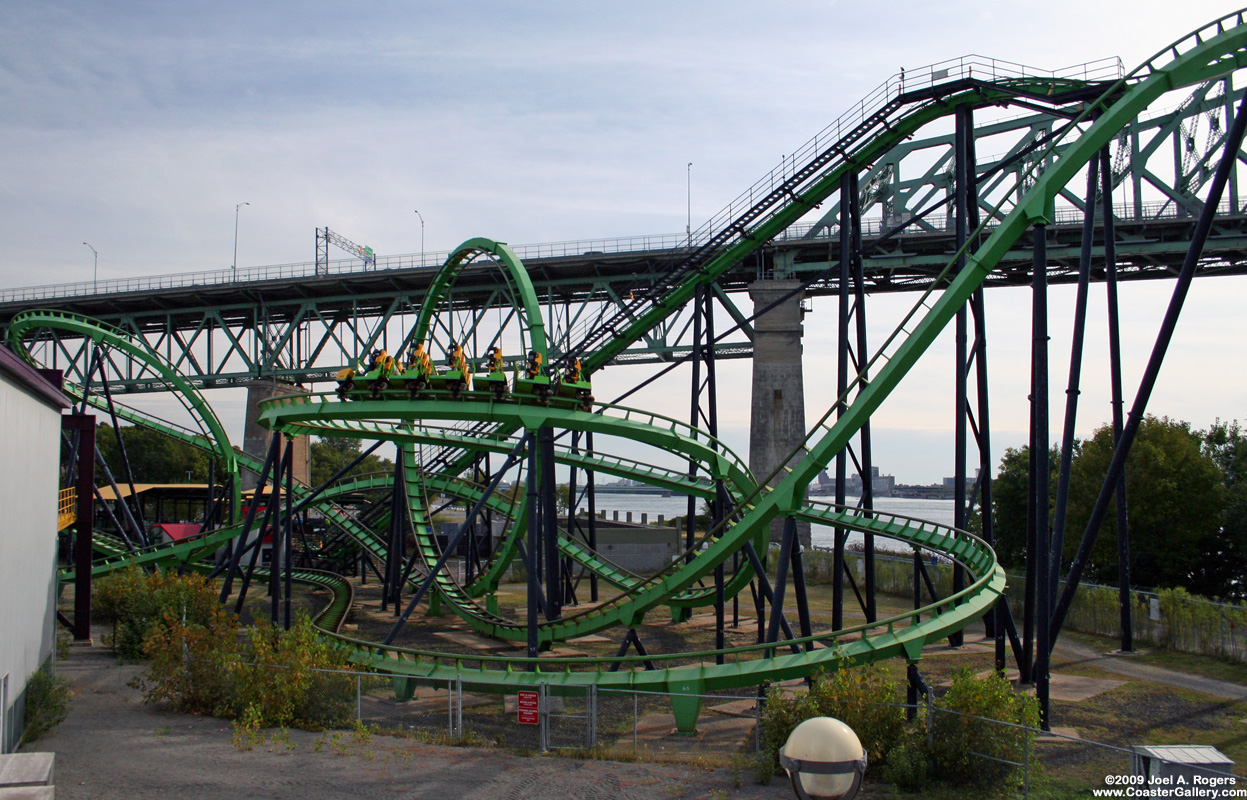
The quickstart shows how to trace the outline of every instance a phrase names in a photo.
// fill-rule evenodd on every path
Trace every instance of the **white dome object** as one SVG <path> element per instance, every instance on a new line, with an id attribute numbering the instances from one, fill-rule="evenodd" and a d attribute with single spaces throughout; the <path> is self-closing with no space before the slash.
<path id="1" fill-rule="evenodd" d="M 849 800 L 857 795 L 867 763 L 867 756 L 855 732 L 842 721 L 828 717 L 815 717 L 800 723 L 791 733 L 780 754 L 780 763 L 788 773 L 798 798 L 839 798 Z"/>

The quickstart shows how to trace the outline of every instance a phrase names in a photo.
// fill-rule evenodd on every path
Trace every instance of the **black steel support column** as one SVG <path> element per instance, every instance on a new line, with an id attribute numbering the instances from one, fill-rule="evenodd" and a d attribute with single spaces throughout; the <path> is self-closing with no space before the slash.
<path id="1" fill-rule="evenodd" d="M 591 551 L 597 553 L 597 534 L 596 525 L 597 515 L 595 489 L 595 472 L 589 469 L 586 473 L 586 489 L 588 508 L 587 542 Z M 599 586 L 597 573 L 590 569 L 590 602 L 599 602 Z M 586 454 L 592 458 L 594 445 L 592 432 L 586 432 Z"/>
<path id="2" fill-rule="evenodd" d="M 536 437 L 531 434 L 527 436 L 528 459 L 527 472 L 525 479 L 526 485 L 528 545 L 527 552 L 527 657 L 535 660 L 539 653 L 539 638 L 538 631 L 540 607 L 540 563 L 542 550 L 541 543 L 540 498 L 538 487 L 539 473 Z M 530 666 L 530 670 L 535 670 L 535 664 Z"/>
<path id="3" fill-rule="evenodd" d="M 1082 236 L 1069 369 L 1059 468 L 1052 529 L 1049 575 L 1049 598 L 1057 596 L 1064 544 L 1077 413 L 1086 323 L 1086 313 L 1098 183 L 1099 156 L 1089 161 L 1087 175 L 1087 191 Z"/>
<path id="4" fill-rule="evenodd" d="M 275 469 L 280 448 L 278 439 L 271 438 L 268 452 L 251 500 L 248 506 L 241 535 L 235 538 L 234 545 L 229 556 L 225 579 L 222 584 L 219 602 L 224 603 L 231 593 L 234 579 L 240 568 L 242 555 L 248 548 L 247 540 L 252 530 L 257 510 L 262 487 L 266 484 L 271 471 Z"/>
<path id="5" fill-rule="evenodd" d="M 141 546 L 146 546 L 147 542 L 143 534 L 143 530 L 134 515 L 131 507 L 122 496 L 112 472 L 98 447 L 98 441 L 96 445 L 95 459 L 99 466 L 100 470 L 113 492 L 116 508 L 120 510 L 124 519 L 134 536 L 134 540 L 138 541 Z M 132 541 L 131 537 L 122 530 L 122 537 L 129 545 Z"/>
<path id="6" fill-rule="evenodd" d="M 544 427 L 538 431 L 538 440 L 540 479 L 541 524 L 544 549 L 544 576 L 546 584 L 546 616 L 549 621 L 561 618 L 562 577 L 559 557 L 554 438 L 552 428 Z"/>
<path id="7" fill-rule="evenodd" d="M 1044 644 L 1050 649 L 1058 636 L 1110 502 L 1115 494 L 1132 444 L 1143 418 L 1176 325 L 1230 174 L 1235 165 L 1247 126 L 1247 95 L 1239 106 L 1231 128 L 1224 142 L 1224 150 L 1206 200 L 1197 222 L 1172 296 L 1134 401 L 1091 514 L 1079 548 L 1072 562 L 1065 587 L 1054 613 L 1049 640 Z"/>
<path id="8" fill-rule="evenodd" d="M 392 602 L 396 616 L 399 602 L 398 585 L 401 579 L 403 556 L 401 544 L 401 518 L 400 509 L 404 506 L 405 492 L 402 469 L 403 457 L 402 445 L 397 445 L 395 453 L 395 462 L 392 481 L 393 488 L 390 498 L 390 514 L 385 563 L 385 578 L 382 589 L 381 610 L 385 612 Z"/>
<path id="9" fill-rule="evenodd" d="M 1052 596 L 1050 579 L 1051 557 L 1051 533 L 1049 511 L 1050 498 L 1048 364 L 1046 225 L 1034 225 L 1034 245 L 1032 366 L 1034 370 L 1032 402 L 1033 427 L 1031 441 L 1035 467 L 1034 481 L 1035 535 L 1036 548 L 1031 557 L 1036 561 L 1036 616 L 1035 635 L 1037 642 L 1033 677 L 1040 706 L 1040 725 L 1047 730 L 1049 725 L 1049 662 L 1050 648 L 1044 645 L 1048 640 Z"/>
<path id="10" fill-rule="evenodd" d="M 1110 148 L 1106 147 L 1101 152 L 1101 191 L 1103 207 L 1104 253 L 1105 260 L 1112 416 L 1114 448 L 1120 443 L 1123 429 L 1124 404 L 1122 390 L 1119 308 L 1118 304 L 1111 160 Z M 1119 592 L 1120 627 L 1121 631 L 1120 648 L 1122 652 L 1133 653 L 1133 612 L 1130 594 L 1130 565 L 1126 471 L 1124 466 L 1118 478 L 1115 495 Z"/>
<path id="11" fill-rule="evenodd" d="M 577 477 L 578 469 L 573 465 L 569 470 L 568 491 L 568 504 L 566 522 L 566 534 L 569 540 L 575 541 L 580 528 L 578 517 L 579 508 L 578 485 Z M 571 431 L 571 439 L 570 452 L 574 456 L 579 454 L 580 431 Z M 574 586 L 569 579 L 563 599 L 564 606 L 574 602 Z M 570 575 L 575 562 L 568 555 L 563 558 L 565 569 Z M 581 575 L 593 572 L 581 566 Z M 581 540 L 587 538 L 582 535 Z"/>
<path id="12" fill-rule="evenodd" d="M 90 639 L 90 625 L 92 602 L 92 545 L 94 513 L 94 467 L 96 448 L 96 419 L 94 415 L 73 414 L 62 416 L 62 429 L 76 431 L 77 450 L 70 455 L 75 461 L 76 513 L 73 555 L 75 567 L 73 635 L 74 641 L 86 641 Z"/>
<path id="13" fill-rule="evenodd" d="M 144 544 L 149 545 L 154 543 L 148 538 L 131 463 L 125 445 L 105 369 L 102 358 L 99 363 L 100 379 L 118 447 L 119 454 L 130 491 L 130 496 L 124 500 L 128 506 L 131 502 L 137 507 L 133 510 L 138 514 L 139 534 Z"/>
<path id="14" fill-rule="evenodd" d="M 269 571 L 270 621 L 275 629 L 281 622 L 282 575 L 285 565 L 287 523 L 276 513 L 270 527 L 272 542 Z M 270 505 L 279 512 L 284 498 L 283 483 L 291 471 L 293 456 L 293 439 L 288 439 L 281 464 L 283 468 L 274 477 L 270 498 Z"/>
<path id="15" fill-rule="evenodd" d="M 803 557 L 803 548 L 799 538 L 796 534 L 796 524 L 792 522 L 794 543 L 791 558 L 791 570 L 793 582 L 794 598 L 797 605 L 800 636 L 805 637 L 812 637 L 812 625 L 807 596 Z M 805 651 L 811 651 L 814 645 L 811 641 L 804 644 Z M 720 640 L 716 645 L 720 650 L 725 646 Z"/>
<path id="16" fill-rule="evenodd" d="M 915 660 L 907 663 L 907 682 L 906 705 L 908 706 L 906 714 L 908 721 L 912 722 L 916 715 L 919 698 L 927 696 L 929 689 L 922 677 Z"/>
<path id="17" fill-rule="evenodd" d="M 700 359 L 705 363 L 705 381 L 699 386 L 698 395 L 705 394 L 705 408 L 699 408 L 700 421 L 711 438 L 713 451 L 718 451 L 717 398 L 717 380 L 714 341 L 713 293 L 707 287 L 701 291 L 702 303 L 696 313 L 703 316 L 704 341 L 701 347 Z M 724 562 L 720 562 L 714 569 L 715 601 L 715 648 L 721 652 L 726 648 L 725 633 L 726 623 L 725 600 L 725 587 L 726 579 Z M 729 513 L 727 492 L 723 480 L 715 478 L 715 494 L 709 505 L 710 511 L 709 526 L 717 538 L 722 535 L 722 525 Z M 722 652 L 715 658 L 718 664 L 725 663 Z"/>
<path id="18" fill-rule="evenodd" d="M 251 549 L 251 557 L 243 578 L 235 608 L 235 614 L 241 614 L 262 550 L 265 533 L 273 534 L 272 528 L 276 524 L 278 515 L 278 488 L 280 477 L 286 468 L 286 459 L 280 458 L 273 471 L 273 488 L 269 493 L 264 516 L 261 524 L 257 531 L 254 541 L 245 547 Z M 280 434 L 273 433 L 271 448 L 280 452 Z M 264 484 L 258 484 L 254 490 L 253 498 L 261 495 L 265 488 Z"/>
<path id="19" fill-rule="evenodd" d="M 717 450 L 717 384 L 715 360 L 713 312 L 713 293 L 709 286 L 697 285 L 693 302 L 693 337 L 691 358 L 692 366 L 690 400 L 690 425 L 707 432 L 711 438 L 713 448 Z M 721 562 L 713 571 L 715 586 L 715 631 L 716 649 L 722 650 L 725 646 L 725 568 Z M 717 531 L 728 514 L 722 480 L 715 479 L 715 496 L 707 502 L 709 515 L 708 531 Z M 696 498 L 690 495 L 687 502 L 686 563 L 694 558 Z M 688 477 L 691 483 L 696 480 L 700 466 L 695 460 L 688 463 Z M 723 663 L 723 655 L 718 655 L 716 663 Z"/>
<path id="20" fill-rule="evenodd" d="M 984 296 L 981 287 L 975 293 L 970 304 L 975 324 L 975 355 L 978 422 L 977 438 L 980 460 L 980 503 L 982 526 L 981 531 L 984 542 L 994 546 L 994 517 L 991 470 L 991 453 L 987 349 Z M 996 671 L 1004 672 L 1006 664 L 1006 638 L 1004 616 L 1007 609 L 1007 599 L 1002 596 L 995 604 L 991 612 L 985 618 L 986 633 L 993 638 Z"/>
<path id="21" fill-rule="evenodd" d="M 765 603 L 771 603 L 773 610 L 776 594 L 768 582 L 765 569 L 759 556 L 751 543 L 747 543 L 743 549 L 746 558 L 754 569 L 756 574 L 755 584 L 756 588 L 755 601 L 757 606 L 760 623 L 759 638 L 759 643 L 764 643 L 766 639 L 765 620 Z M 778 617 L 780 630 L 789 638 L 794 638 L 794 634 L 780 607 Z M 794 647 L 794 652 L 799 652 L 799 648 Z"/>
<path id="22" fill-rule="evenodd" d="M 286 508 L 285 529 L 283 533 L 285 545 L 284 572 L 284 626 L 287 631 L 292 627 L 292 575 L 294 567 L 293 558 L 293 521 L 294 517 L 293 508 L 293 453 L 294 437 L 287 437 L 287 448 L 292 454 L 288 461 L 285 479 L 285 492 Z"/>
<path id="23" fill-rule="evenodd" d="M 693 303 L 693 333 L 691 367 L 690 406 L 690 425 L 698 428 L 701 412 L 701 380 L 702 350 L 704 342 L 702 306 L 704 301 L 705 287 L 701 283 L 696 287 Z M 690 563 L 696 557 L 692 550 L 696 541 L 695 522 L 697 507 L 697 498 L 690 494 L 687 499 L 687 510 L 685 540 L 684 544 L 686 551 L 685 562 Z M 696 480 L 699 466 L 697 461 L 690 459 L 688 463 L 688 476 L 690 483 Z"/>
<path id="24" fill-rule="evenodd" d="M 771 613 L 767 633 L 767 642 L 777 642 L 780 630 L 789 571 L 792 560 L 793 551 L 800 546 L 795 521 L 792 517 L 787 517 L 784 522 L 784 533 L 777 566 L 776 582 L 771 600 Z M 767 650 L 768 655 L 774 656 L 774 650 Z"/>
<path id="25" fill-rule="evenodd" d="M 847 399 L 850 350 L 848 333 L 849 327 L 850 301 L 849 294 L 852 254 L 852 240 L 850 232 L 852 221 L 850 197 L 857 193 L 852 173 L 847 172 L 841 177 L 839 219 L 839 249 L 837 359 L 837 419 L 843 416 L 847 408 Z M 848 530 L 836 527 L 833 531 L 833 567 L 832 571 L 833 591 L 832 630 L 843 629 L 843 611 L 845 560 L 844 556 Z M 837 454 L 835 472 L 835 505 L 844 507 L 847 497 L 848 445 Z"/>
<path id="26" fill-rule="evenodd" d="M 912 604 L 915 611 L 922 607 L 921 590 L 921 581 L 923 569 L 921 552 L 916 546 L 913 550 L 912 571 Z M 920 615 L 914 614 L 914 624 L 916 624 L 921 621 Z"/>
<path id="27" fill-rule="evenodd" d="M 868 379 L 867 366 L 870 359 L 867 341 L 865 279 L 864 274 L 860 197 L 857 187 L 857 177 L 854 173 L 852 180 L 851 204 L 853 221 L 852 230 L 852 261 L 854 284 L 854 312 L 856 327 L 856 350 L 857 364 L 862 382 L 859 386 L 859 394 Z M 871 518 L 869 511 L 873 509 L 873 465 L 871 424 L 868 418 L 862 425 L 859 432 L 859 472 L 862 488 L 858 506 L 866 511 L 865 516 Z M 875 535 L 868 532 L 863 535 L 863 556 L 864 564 L 863 577 L 866 593 L 863 611 L 867 622 L 874 622 L 877 618 L 875 567 Z"/>
<path id="28" fill-rule="evenodd" d="M 968 315 L 966 305 L 962 305 L 957 311 L 955 319 L 955 361 L 954 500 L 954 527 L 964 531 L 968 525 L 968 511 L 966 487 L 967 473 L 967 430 L 968 398 L 967 376 L 968 368 Z M 954 158 L 955 171 L 954 182 L 955 246 L 959 252 L 956 269 L 959 274 L 967 264 L 966 248 L 969 230 L 970 176 L 975 171 L 969 142 L 973 139 L 973 119 L 969 105 L 957 106 L 955 117 Z M 961 592 L 965 585 L 965 570 L 959 563 L 953 563 L 953 593 Z M 957 630 L 949 636 L 950 647 L 960 647 L 965 639 L 961 630 Z"/>

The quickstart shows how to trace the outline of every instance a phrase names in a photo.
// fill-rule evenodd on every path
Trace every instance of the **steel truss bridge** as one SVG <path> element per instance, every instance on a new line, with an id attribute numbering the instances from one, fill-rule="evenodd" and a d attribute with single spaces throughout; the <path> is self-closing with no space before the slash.
<path id="1" fill-rule="evenodd" d="M 238 385 L 265 378 L 306 385 L 329 380 L 355 357 L 388 345 L 394 330 L 407 330 L 447 252 L 331 261 L 319 254 L 316 262 L 0 290 L 0 328 L 28 307 L 55 308 L 98 318 L 142 338 L 202 388 Z M 1116 249 L 1120 280 L 1170 278 L 1178 271 L 1202 204 L 1200 192 L 1211 176 L 1210 161 L 1224 138 L 1226 114 L 1244 92 L 1217 78 L 1197 86 L 1171 108 L 1134 121 L 1111 142 Z M 909 139 L 892 146 L 858 176 L 862 277 L 866 294 L 929 290 L 957 246 L 953 208 L 956 133 L 950 131 Z M 547 306 L 553 345 L 558 352 L 570 346 L 572 329 L 588 320 L 626 313 L 631 298 L 661 280 L 692 249 L 711 243 L 718 217 L 691 235 L 659 235 L 513 247 L 529 268 L 538 295 Z M 838 198 L 779 232 L 719 276 L 710 290 L 739 330 L 715 344 L 718 358 L 752 357 L 752 313 L 736 301 L 755 280 L 785 276 L 807 283 L 806 295 L 835 296 L 854 287 L 842 285 L 837 272 L 840 204 Z M 977 113 L 972 136 L 980 151 L 990 145 L 995 154 L 975 160 L 981 183 L 977 208 L 989 232 L 1015 205 L 1021 191 L 1057 158 L 1065 146 L 1043 147 L 1077 110 L 1077 103 L 1055 109 L 1015 95 Z M 1199 275 L 1240 274 L 1247 259 L 1247 219 L 1235 173 L 1199 267 Z M 1067 188 L 1058 195 L 1047 243 L 1049 283 L 1075 282 L 1081 244 L 1083 199 Z M 505 284 L 497 270 L 484 265 L 463 276 L 450 303 L 463 330 L 477 329 L 484 318 L 508 306 Z M 615 363 L 673 362 L 691 354 L 691 311 L 665 319 L 616 356 Z M 1000 260 L 985 286 L 1030 285 L 1033 258 L 1029 244 L 1017 243 Z M 976 57 L 947 62 L 951 74 L 1014 77 L 1026 68 Z M 117 391 L 164 391 L 156 376 L 140 369 L 108 376 Z M 794 155 L 757 183 L 729 209 L 780 184 L 799 167 Z M 81 342 L 57 341 L 40 358 L 69 366 L 80 362 Z M 1111 59 L 1079 67 L 1091 79 L 1115 78 L 1121 66 Z M 1092 280 L 1103 280 L 1102 216 L 1096 223 Z M 933 87 L 943 94 L 980 83 L 968 77 Z"/>
<path id="2" fill-rule="evenodd" d="M 103 504 L 108 523 L 93 531 L 94 514 L 77 515 L 75 581 L 128 564 L 193 564 L 224 545 L 229 556 L 214 570 L 245 589 L 256 577 L 260 532 L 274 535 L 279 570 L 269 574 L 275 622 L 292 580 L 316 581 L 336 594 L 317 624 L 353 648 L 357 661 L 414 682 L 450 678 L 495 692 L 543 683 L 565 692 L 593 684 L 693 693 L 807 676 L 817 669 L 901 657 L 911 665 L 911 699 L 919 689 L 922 648 L 986 617 L 1000 669 L 1011 654 L 1047 711 L 1048 661 L 1111 500 L 1124 490 L 1123 468 L 1193 277 L 1241 271 L 1242 223 L 1236 188 L 1247 116 L 1240 72 L 1247 67 L 1247 19 L 1238 11 L 1178 40 L 1126 75 L 1111 61 L 1051 73 L 971 56 L 892 78 L 686 239 L 632 250 L 533 255 L 484 238 L 467 241 L 434 268 L 377 262 L 377 269 L 283 267 L 234 282 L 206 274 L 168 278 L 90 295 L 59 286 L 60 297 L 5 297 L 8 342 L 33 360 L 67 369 L 67 389 L 88 406 L 209 450 L 222 473 L 223 522 L 194 541 L 154 544 L 123 502 Z M 1004 575 L 993 554 L 984 287 L 1027 283 L 1035 298 L 1031 452 L 1036 454 L 1031 503 L 1050 505 L 1047 287 L 1054 281 L 1077 282 L 1076 318 L 1082 318 L 1091 279 L 1108 284 L 1110 340 L 1117 339 L 1116 286 L 1121 279 L 1175 276 L 1173 298 L 1128 414 L 1119 378 L 1114 383 L 1118 446 L 1075 557 L 1063 560 L 1064 518 L 1028 531 L 1026 605 L 1016 622 L 1003 602 Z M 756 474 L 717 438 L 715 304 L 725 304 L 747 344 L 750 317 L 731 304 L 731 293 L 758 279 L 791 278 L 801 290 L 839 296 L 839 396 L 768 474 Z M 870 416 L 949 325 L 957 330 L 956 522 L 953 528 L 879 512 L 867 491 L 856 507 L 842 504 L 848 470 L 870 477 Z M 261 404 L 261 420 L 274 433 L 265 457 L 235 451 L 199 385 L 273 374 L 315 380 L 319 363 L 340 364 L 387 338 L 394 353 L 418 346 L 439 355 L 467 345 L 474 372 L 492 346 L 543 357 L 467 381 L 382 364 L 331 391 L 276 397 Z M 710 506 L 709 530 L 688 532 L 686 553 L 652 577 L 629 575 L 596 551 L 593 476 L 606 474 L 672 489 Z M 351 599 L 343 577 L 295 570 L 293 511 L 313 504 L 375 563 L 389 602 L 406 607 L 384 642 L 359 641 L 337 632 Z M 631 359 L 678 358 L 683 346 L 693 367 L 689 422 L 563 392 L 579 378 Z M 291 438 L 305 433 L 394 443 L 399 455 L 392 475 L 297 487 L 292 480 Z M 916 596 L 913 611 L 880 619 L 874 605 L 873 554 L 878 536 L 914 548 L 914 585 L 924 586 L 923 550 L 954 564 L 953 594 Z M 448 607 L 481 634 L 527 645 L 521 657 L 420 650 L 394 643 L 418 600 Z M 814 630 L 805 596 L 799 525 L 813 521 L 836 528 L 835 605 L 830 629 Z M 660 607 L 681 619 L 700 607 L 714 610 L 716 646 L 696 653 L 648 653 L 638 629 Z M 867 347 L 865 298 L 871 291 L 912 291 L 915 306 L 883 343 Z M 196 427 L 178 427 L 116 402 L 111 388 L 171 390 L 189 410 Z M 501 544 L 491 558 L 468 552 L 464 581 L 446 565 L 485 514 L 507 520 Z M 725 646 L 725 602 L 747 590 L 755 602 L 759 640 L 745 647 Z M 540 652 L 567 638 L 614 631 L 621 647 L 613 658 L 539 658 Z M 505 566 L 518 557 L 527 566 L 528 593 L 523 615 L 500 614 L 495 594 Z M 448 494 L 467 507 L 466 520 L 443 549 L 432 531 L 430 495 Z M 687 459 L 688 470 L 657 467 L 609 444 L 622 440 Z M 1074 434 L 1083 336 L 1075 336 L 1063 437 Z M 246 467 L 271 488 L 264 509 L 240 502 L 238 471 Z M 860 587 L 843 565 L 848 532 L 865 536 L 865 575 Z M 834 464 L 837 504 L 808 502 L 809 484 Z M 346 514 L 336 499 L 366 489 L 389 491 L 364 514 Z M 571 509 L 564 519 L 555 512 L 555 466 L 571 471 Z M 93 448 L 77 447 L 79 498 L 93 495 Z M 866 623 L 844 626 L 845 585 L 859 597 Z M 698 701 L 674 700 L 679 727 L 696 725 Z M 983 538 L 963 531 L 975 503 L 983 510 Z M 522 475 L 523 496 L 497 492 L 504 477 Z M 783 528 L 778 555 L 767 552 L 771 521 Z M 965 489 L 974 446 L 983 480 Z M 1064 479 L 1054 490 L 1059 510 L 1069 489 Z M 1022 117 L 996 119 L 1002 108 L 1025 111 Z M 77 429 L 70 444 L 94 438 Z"/>

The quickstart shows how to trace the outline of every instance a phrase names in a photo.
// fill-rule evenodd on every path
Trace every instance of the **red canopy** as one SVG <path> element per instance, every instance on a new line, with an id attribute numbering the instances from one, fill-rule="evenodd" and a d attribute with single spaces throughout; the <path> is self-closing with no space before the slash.
<path id="1" fill-rule="evenodd" d="M 151 527 L 164 533 L 173 541 L 179 541 L 196 536 L 201 532 L 201 525 L 197 523 L 159 523 Z"/>

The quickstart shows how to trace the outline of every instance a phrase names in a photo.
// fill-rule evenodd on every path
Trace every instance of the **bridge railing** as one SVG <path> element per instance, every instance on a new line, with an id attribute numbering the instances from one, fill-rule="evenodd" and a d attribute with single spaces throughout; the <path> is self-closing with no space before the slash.
<path id="1" fill-rule="evenodd" d="M 330 260 L 327 268 L 318 273 L 315 262 L 302 262 L 231 269 L 226 269 L 24 287 L 0 290 L 0 303 L 30 303 L 36 301 L 200 287 L 352 274 L 370 271 L 359 259 Z M 687 244 L 688 237 L 682 233 L 662 234 L 566 241 L 513 246 L 513 250 L 523 260 L 644 252 L 670 251 Z M 377 256 L 376 270 L 439 269 L 450 251 L 430 251 L 423 253 Z M 1142 214 L 1122 218 L 1154 220 L 1174 218 L 1185 212 L 1171 201 L 1153 201 L 1142 204 Z M 1081 224 L 1082 211 L 1075 207 L 1057 208 L 1054 224 Z M 775 240 L 790 241 L 806 238 L 816 224 L 800 223 L 789 228 Z M 862 221 L 863 236 L 879 235 L 885 228 L 885 220 L 874 218 Z M 1229 214 L 1233 208 L 1241 212 L 1244 204 L 1241 199 L 1233 203 L 1223 199 L 1218 213 Z M 945 230 L 950 222 L 943 217 L 931 215 L 925 222 L 938 230 Z M 833 225 L 819 233 L 818 240 L 838 236 L 838 227 Z M 900 236 L 929 234 L 927 230 L 912 228 L 896 234 Z"/>
<path id="2" fill-rule="evenodd" d="M 1140 214 L 1133 214 L 1134 207 L 1117 210 L 1133 212 L 1127 217 L 1115 212 L 1115 219 L 1119 222 L 1144 221 L 1156 221 L 1187 216 L 1194 222 L 1195 218 L 1185 209 L 1171 200 L 1158 200 L 1139 204 Z M 808 238 L 812 241 L 823 241 L 836 238 L 839 234 L 838 224 L 825 225 L 818 223 L 800 223 L 790 227 L 778 236 L 774 237 L 774 241 L 786 242 Z M 913 226 L 892 233 L 894 238 L 903 238 L 909 236 L 930 235 L 932 227 L 936 232 L 951 232 L 955 224 L 953 220 L 945 216 L 930 215 L 923 220 L 929 228 Z M 1084 210 L 1071 206 L 1056 208 L 1053 217 L 1053 225 L 1081 225 L 1084 218 Z M 861 221 L 862 235 L 867 238 L 880 235 L 886 230 L 899 224 L 897 220 L 887 220 L 877 217 Z M 1223 199 L 1218 207 L 1218 214 L 1222 215 L 1247 213 L 1242 198 L 1233 203 L 1228 199 Z M 994 223 L 990 221 L 985 225 L 987 230 L 994 228 Z M 1102 215 L 1097 207 L 1097 218 Z M 817 231 L 815 235 L 810 235 L 810 231 Z"/>

